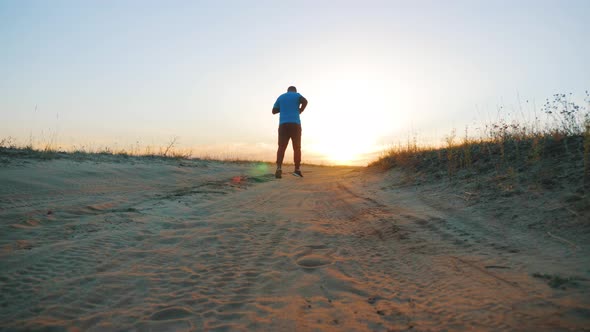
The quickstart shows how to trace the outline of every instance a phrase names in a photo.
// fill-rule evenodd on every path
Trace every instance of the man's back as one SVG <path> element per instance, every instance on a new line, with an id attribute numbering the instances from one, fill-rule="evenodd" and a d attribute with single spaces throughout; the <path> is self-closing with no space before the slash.
<path id="1" fill-rule="evenodd" d="M 294 123 L 301 124 L 300 117 L 300 107 L 302 95 L 297 92 L 286 92 L 277 98 L 277 100 L 272 108 L 278 108 L 280 111 L 280 124 L 287 123 Z"/>

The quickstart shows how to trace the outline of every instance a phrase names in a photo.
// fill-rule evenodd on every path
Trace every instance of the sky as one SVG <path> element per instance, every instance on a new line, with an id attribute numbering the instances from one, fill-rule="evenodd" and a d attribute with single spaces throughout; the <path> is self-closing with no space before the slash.
<path id="1" fill-rule="evenodd" d="M 0 0 L 0 139 L 11 137 L 22 143 L 51 144 L 65 148 L 139 148 L 164 146 L 176 136 L 178 149 L 191 149 L 196 155 L 237 158 L 257 158 L 272 161 L 276 152 L 278 116 L 270 114 L 274 100 L 292 84 L 310 102 L 302 116 L 303 138 L 303 161 L 330 164 L 365 164 L 382 149 L 417 134 L 419 141 L 434 144 L 453 129 L 474 128 L 497 117 L 500 105 L 509 111 L 523 108 L 528 113 L 539 111 L 545 99 L 556 93 L 571 93 L 579 99 L 590 86 L 590 0 L 526 1 L 369 1 L 52 1 Z"/>

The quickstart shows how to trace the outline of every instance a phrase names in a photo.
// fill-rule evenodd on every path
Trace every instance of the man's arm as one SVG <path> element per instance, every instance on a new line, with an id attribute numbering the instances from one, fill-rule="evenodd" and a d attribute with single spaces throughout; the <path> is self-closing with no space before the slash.
<path id="1" fill-rule="evenodd" d="M 305 109 L 308 103 L 307 99 L 302 96 L 300 98 L 300 103 L 301 105 L 299 109 L 299 113 L 301 114 Z"/>
<path id="2" fill-rule="evenodd" d="M 280 107 L 279 98 L 277 98 L 277 99 L 273 106 L 272 113 L 273 115 L 279 113 L 280 113 Z"/>

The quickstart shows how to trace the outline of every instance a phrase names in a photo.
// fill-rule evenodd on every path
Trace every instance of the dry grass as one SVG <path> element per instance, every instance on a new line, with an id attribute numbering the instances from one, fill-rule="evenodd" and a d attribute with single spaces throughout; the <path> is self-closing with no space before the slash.
<path id="1" fill-rule="evenodd" d="M 425 162 L 444 167 L 448 175 L 452 177 L 458 171 L 464 169 L 470 169 L 477 160 L 486 159 L 494 163 L 494 167 L 501 168 L 510 166 L 511 162 L 525 160 L 532 163 L 539 161 L 543 158 L 551 157 L 547 150 L 548 146 L 558 142 L 563 142 L 563 147 L 569 153 L 581 158 L 584 162 L 586 172 L 590 167 L 590 161 L 588 157 L 590 153 L 590 109 L 576 105 L 568 100 L 565 94 L 556 94 L 553 101 L 547 101 L 543 108 L 544 113 L 547 117 L 545 126 L 541 127 L 537 118 L 533 123 L 523 123 L 511 122 L 501 119 L 495 123 L 485 125 L 481 133 L 476 137 L 470 137 L 466 128 L 464 138 L 459 139 L 455 129 L 444 138 L 444 145 L 440 147 L 427 146 L 419 145 L 415 137 L 404 144 L 399 144 L 388 150 L 377 160 L 373 162 L 370 166 L 380 166 L 386 169 L 394 167 L 401 167 L 415 169 L 423 167 Z M 581 140 L 583 145 L 576 144 L 570 145 L 572 141 L 577 142 Z M 590 98 L 587 91 L 586 102 L 590 103 Z"/>
<path id="2" fill-rule="evenodd" d="M 462 209 L 505 225 L 518 225 L 527 229 L 542 231 L 543 236 L 555 232 L 567 239 L 579 239 L 573 242 L 586 241 L 590 230 L 590 138 L 590 106 L 580 107 L 564 102 L 564 95 L 557 95 L 555 104 L 550 102 L 543 109 L 547 121 L 534 121 L 530 123 L 501 121 L 484 127 L 478 136 L 463 135 L 459 139 L 454 130 L 445 139 L 442 145 L 437 147 L 421 146 L 415 143 L 415 139 L 391 149 L 370 166 L 377 168 L 398 170 L 385 175 L 389 181 L 383 184 L 384 188 L 410 186 L 426 200 L 443 197 L 446 202 L 443 208 Z M 590 99 L 587 95 L 586 102 L 590 104 Z"/>
<path id="3" fill-rule="evenodd" d="M 398 145 L 385 152 L 383 156 L 369 165 L 383 169 L 398 168 L 404 170 L 413 184 L 443 179 L 453 182 L 457 180 L 467 179 L 487 187 L 493 186 L 499 188 L 504 193 L 512 193 L 530 189 L 534 187 L 549 189 L 569 183 L 574 188 L 584 193 L 590 192 L 590 107 L 581 107 L 569 101 L 566 95 L 558 94 L 543 106 L 544 125 L 537 119 L 530 123 L 510 122 L 503 120 L 484 126 L 478 136 L 470 137 L 466 129 L 462 138 L 458 138 L 455 130 L 445 137 L 443 145 L 438 147 L 418 145 L 415 138 L 402 145 Z M 590 104 L 590 97 L 587 92 L 585 102 Z"/>
<path id="4" fill-rule="evenodd" d="M 166 146 L 159 147 L 147 146 L 142 148 L 138 144 L 125 148 L 116 148 L 107 146 L 103 147 L 81 146 L 73 146 L 68 149 L 64 149 L 56 145 L 53 140 L 33 145 L 32 140 L 26 145 L 18 144 L 15 138 L 9 137 L 0 139 L 0 155 L 6 155 L 36 158 L 43 159 L 54 159 L 67 156 L 71 156 L 77 159 L 90 159 L 96 156 L 110 156 L 128 158 L 134 157 L 143 158 L 185 159 L 189 159 L 193 158 L 192 149 L 181 149 L 177 148 L 178 138 L 174 137 Z"/>

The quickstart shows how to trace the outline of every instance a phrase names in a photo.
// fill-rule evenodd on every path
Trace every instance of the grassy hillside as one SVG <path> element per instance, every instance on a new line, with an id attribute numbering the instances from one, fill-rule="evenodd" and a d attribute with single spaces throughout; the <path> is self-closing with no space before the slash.
<path id="1" fill-rule="evenodd" d="M 459 197 L 465 201 L 467 206 L 494 206 L 490 214 L 500 219 L 517 221 L 522 218 L 528 228 L 533 228 L 537 224 L 554 224 L 560 228 L 576 224 L 590 229 L 590 112 L 587 107 L 581 107 L 568 101 L 565 95 L 555 95 L 554 100 L 545 104 L 543 111 L 549 121 L 543 127 L 537 123 L 526 124 L 503 121 L 487 126 L 480 137 L 457 139 L 455 132 L 446 137 L 444 146 L 436 148 L 419 146 L 415 141 L 387 151 L 384 156 L 369 166 L 374 168 L 400 171 L 397 185 L 416 186 L 418 190 L 431 190 L 448 195 L 449 199 Z"/>

